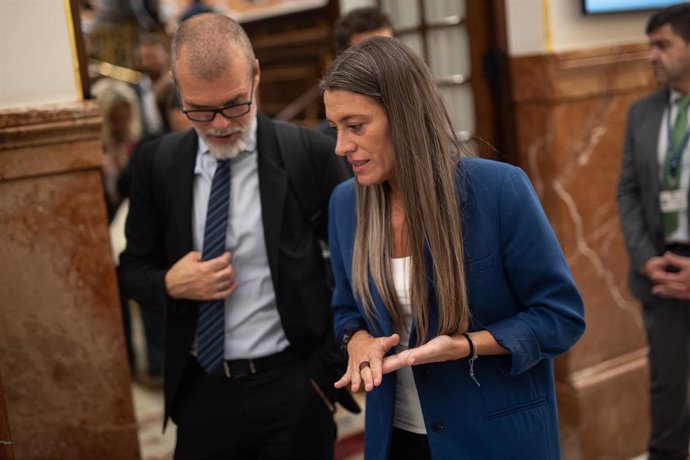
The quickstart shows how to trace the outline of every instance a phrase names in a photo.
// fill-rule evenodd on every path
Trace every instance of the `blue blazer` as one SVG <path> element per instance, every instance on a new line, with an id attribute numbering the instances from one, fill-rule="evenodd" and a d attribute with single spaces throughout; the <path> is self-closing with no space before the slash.
<path id="1" fill-rule="evenodd" d="M 462 360 L 413 366 L 413 373 L 421 404 L 432 456 L 436 459 L 560 459 L 558 423 L 552 359 L 568 350 L 585 330 L 583 304 L 557 240 L 526 175 L 520 169 L 506 164 L 478 159 L 465 159 L 460 162 L 458 180 L 461 209 L 468 296 L 471 313 L 470 331 L 487 329 L 510 354 L 503 356 L 480 356 L 473 365 L 480 387 L 470 378 L 468 360 Z M 383 321 L 377 326 L 367 320 L 360 302 L 353 297 L 351 269 L 355 228 L 355 189 L 353 179 L 339 185 L 331 196 L 329 218 L 329 242 L 335 282 L 332 304 L 336 337 L 342 338 L 346 328 L 364 326 L 375 336 L 387 336 L 394 333 L 390 319 L 378 293 L 372 284 L 375 308 Z M 382 384 L 366 395 L 365 456 L 367 460 L 388 458 L 394 413 L 396 374 L 384 375 Z M 430 323 L 433 332 L 437 324 L 437 309 L 432 296 Z M 416 343 L 416 333 L 412 329 L 410 343 Z"/>

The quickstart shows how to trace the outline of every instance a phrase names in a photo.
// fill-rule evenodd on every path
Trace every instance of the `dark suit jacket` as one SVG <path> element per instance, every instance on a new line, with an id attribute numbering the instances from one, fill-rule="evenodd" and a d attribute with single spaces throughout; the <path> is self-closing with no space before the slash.
<path id="1" fill-rule="evenodd" d="M 660 179 L 659 181 L 658 146 L 661 121 L 670 96 L 668 89 L 662 89 L 632 104 L 629 110 L 624 145 L 623 157 L 617 193 L 617 199 L 622 230 L 630 259 L 630 266 L 628 282 L 632 294 L 644 301 L 651 301 L 656 297 L 651 294 L 651 284 L 648 278 L 640 274 L 645 262 L 652 257 L 661 255 L 665 250 L 665 238 L 662 226 L 662 216 L 659 203 Z"/>
<path id="2" fill-rule="evenodd" d="M 281 159 L 290 153 L 288 146 L 278 145 L 274 123 L 259 113 L 257 137 L 259 186 L 266 248 L 281 321 L 290 344 L 309 361 L 311 376 L 326 394 L 334 398 L 333 383 L 342 374 L 342 357 L 336 348 L 333 336 L 324 266 L 318 239 L 326 238 L 328 199 L 334 187 L 349 176 L 344 163 L 334 155 L 333 140 L 307 129 L 307 143 L 310 147 L 311 164 L 304 164 L 315 176 L 320 189 L 323 208 L 320 222 L 311 225 L 293 190 L 300 184 L 292 184 Z M 193 249 L 192 231 L 193 181 L 198 138 L 195 131 L 189 131 L 174 149 L 165 152 L 157 150 L 160 140 L 147 144 L 134 160 L 129 213 L 126 226 L 127 247 L 120 259 L 119 277 L 127 295 L 148 308 L 163 306 L 167 314 L 166 325 L 167 329 L 165 371 L 166 416 L 174 415 L 175 402 L 195 336 L 197 320 L 197 301 L 171 299 L 166 295 L 164 275 L 173 264 Z"/>

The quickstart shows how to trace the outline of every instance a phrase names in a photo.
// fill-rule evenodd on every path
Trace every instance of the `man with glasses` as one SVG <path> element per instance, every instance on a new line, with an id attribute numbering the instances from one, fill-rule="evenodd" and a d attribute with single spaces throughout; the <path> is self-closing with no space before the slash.
<path id="1" fill-rule="evenodd" d="M 127 234 L 127 248 L 121 257 L 120 274 L 126 293 L 143 305 L 164 304 L 166 314 L 165 411 L 178 426 L 175 458 L 297 458 L 332 458 L 335 427 L 332 416 L 335 397 L 333 383 L 342 371 L 344 364 L 333 337 L 323 261 L 318 240 L 325 237 L 328 199 L 333 188 L 348 176 L 347 168 L 333 154 L 334 142 L 315 132 L 277 124 L 257 111 L 256 95 L 261 69 L 244 30 L 233 20 L 220 14 L 203 14 L 183 22 L 172 39 L 172 71 L 183 111 L 195 127 L 181 136 L 170 135 L 148 144 L 134 160 Z M 286 169 L 286 159 L 302 158 L 301 176 L 311 175 L 318 186 L 321 210 L 314 222 L 308 217 L 296 192 L 302 185 Z M 292 129 L 305 142 L 297 143 L 277 134 L 278 129 Z"/>

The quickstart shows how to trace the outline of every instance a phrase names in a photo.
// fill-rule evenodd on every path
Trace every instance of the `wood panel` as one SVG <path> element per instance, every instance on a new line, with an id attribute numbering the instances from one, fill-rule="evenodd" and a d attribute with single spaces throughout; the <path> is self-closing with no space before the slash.
<path id="1" fill-rule="evenodd" d="M 290 104 L 318 84 L 324 70 L 333 58 L 332 37 L 331 26 L 338 14 L 338 0 L 330 0 L 326 6 L 283 16 L 268 18 L 257 21 L 242 23 L 252 42 L 256 55 L 260 62 L 262 74 L 260 89 L 260 103 L 261 110 L 274 117 Z M 318 95 L 310 100 L 302 111 L 296 114 L 295 121 L 307 125 L 314 125 L 324 118 L 323 102 Z"/>

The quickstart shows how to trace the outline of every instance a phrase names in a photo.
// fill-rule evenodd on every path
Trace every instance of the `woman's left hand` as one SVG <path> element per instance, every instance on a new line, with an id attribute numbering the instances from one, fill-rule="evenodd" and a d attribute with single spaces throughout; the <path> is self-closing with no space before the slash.
<path id="1" fill-rule="evenodd" d="M 421 364 L 448 361 L 460 359 L 469 355 L 469 346 L 465 337 L 461 335 L 456 336 L 440 335 L 423 345 L 418 347 L 409 349 L 393 355 L 384 358 L 382 368 L 384 374 L 395 371 L 405 366 L 411 366 L 417 364 Z"/>

